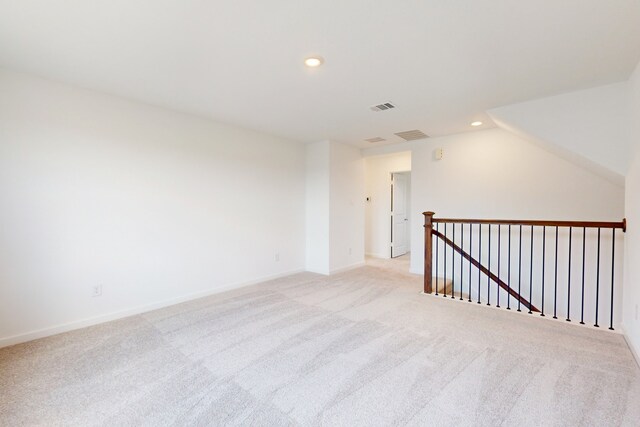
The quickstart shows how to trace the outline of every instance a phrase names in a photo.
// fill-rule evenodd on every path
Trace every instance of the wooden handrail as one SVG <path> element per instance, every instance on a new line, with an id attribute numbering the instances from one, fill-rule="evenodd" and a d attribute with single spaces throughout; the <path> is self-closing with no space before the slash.
<path id="1" fill-rule="evenodd" d="M 476 224 L 509 225 L 540 226 L 557 227 L 596 228 L 621 229 L 624 232 L 626 232 L 626 218 L 619 222 L 576 221 L 563 221 L 541 220 L 506 220 L 484 219 L 461 219 L 439 218 L 433 218 L 433 213 L 424 211 L 423 215 L 431 214 L 431 223 Z"/>
<path id="2" fill-rule="evenodd" d="M 598 327 L 601 288 L 605 282 L 601 274 L 601 257 L 610 257 L 611 263 L 606 285 L 610 287 L 608 311 L 609 329 L 613 331 L 614 315 L 614 294 L 616 282 L 616 232 L 626 232 L 627 225 L 626 218 L 618 222 L 594 221 L 574 221 L 490 219 L 434 218 L 434 212 L 424 212 L 425 221 L 424 292 L 431 293 L 433 288 L 433 268 L 438 272 L 438 249 L 440 242 L 444 242 L 444 265 L 446 270 L 447 260 L 447 248 L 451 248 L 452 263 L 451 272 L 455 276 L 453 264 L 458 255 L 460 259 L 460 289 L 462 293 L 462 262 L 467 261 L 470 276 L 472 266 L 487 277 L 486 302 L 490 306 L 491 282 L 497 283 L 496 306 L 500 306 L 500 287 L 518 302 L 518 312 L 521 304 L 529 308 L 529 312 L 540 312 L 540 316 L 545 316 L 545 256 L 547 228 L 555 228 L 555 260 L 552 271 L 553 289 L 553 318 L 557 319 L 562 310 L 558 305 L 558 248 L 560 247 L 558 239 L 560 228 L 568 229 L 568 247 L 561 252 L 566 266 L 565 282 L 561 291 L 564 298 L 566 321 L 571 321 L 572 257 L 572 242 L 575 236 L 574 229 L 581 229 L 582 263 L 582 276 L 572 282 L 578 281 L 580 297 L 579 311 L 581 324 L 585 324 L 585 296 L 595 295 L 594 327 Z M 513 226 L 518 227 L 518 274 L 520 274 L 523 238 L 522 233 L 523 226 L 527 227 L 531 237 L 526 239 L 530 247 L 527 252 L 530 256 L 528 301 L 522 297 L 519 278 L 517 291 L 509 284 L 511 277 L 505 283 L 500 278 L 500 244 L 501 240 L 500 225 L 508 226 L 509 234 Z M 597 239 L 592 241 L 595 251 L 593 262 L 595 270 L 595 290 L 588 290 L 585 294 L 585 267 L 588 252 L 586 248 L 587 242 L 587 229 L 597 230 Z M 540 290 L 533 292 L 534 262 L 534 231 L 537 227 L 540 232 L 542 254 L 535 257 L 541 268 Z M 498 256 L 497 274 L 491 273 L 491 235 L 491 225 L 497 226 Z M 484 228 L 488 231 L 488 263 L 486 267 L 481 264 L 482 236 Z M 477 225 L 478 245 L 477 259 L 472 257 L 473 225 Z M 469 252 L 464 251 L 464 225 L 468 225 L 469 235 L 468 239 Z M 609 248 L 605 249 L 602 243 L 603 232 L 607 232 Z M 511 264 L 511 233 L 509 236 L 508 243 L 509 271 Z M 461 233 L 458 246 L 455 239 L 456 223 Z M 532 303 L 539 296 L 541 303 L 540 311 Z M 451 240 L 447 235 L 447 224 L 451 224 L 452 232 Z M 479 277 L 478 288 L 478 303 L 482 302 Z M 444 232 L 440 232 L 434 225 L 443 224 Z M 452 275 L 452 299 L 455 288 Z M 508 299 L 506 309 L 510 309 Z M 432 259 L 435 254 L 435 267 Z M 432 241 L 436 237 L 436 244 Z M 587 304 L 587 316 L 589 311 Z"/>
<path id="3" fill-rule="evenodd" d="M 488 269 L 449 239 L 437 230 L 432 230 L 432 234 L 444 241 L 444 242 L 486 275 L 493 281 L 506 291 L 527 308 L 528 308 L 533 312 L 537 312 L 541 311 L 538 309 L 525 299 Z"/>

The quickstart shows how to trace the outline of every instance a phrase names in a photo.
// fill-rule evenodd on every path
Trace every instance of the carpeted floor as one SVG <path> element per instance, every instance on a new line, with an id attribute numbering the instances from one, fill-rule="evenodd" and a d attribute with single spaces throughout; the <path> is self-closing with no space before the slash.
<path id="1" fill-rule="evenodd" d="M 133 317 L 0 350 L 0 425 L 112 425 L 326 425 L 339 426 L 378 425 L 595 426 L 640 425 L 640 371 L 620 335 L 422 294 L 420 278 L 403 272 L 403 261 L 371 262 L 368 266 L 330 277 L 304 273 Z"/>

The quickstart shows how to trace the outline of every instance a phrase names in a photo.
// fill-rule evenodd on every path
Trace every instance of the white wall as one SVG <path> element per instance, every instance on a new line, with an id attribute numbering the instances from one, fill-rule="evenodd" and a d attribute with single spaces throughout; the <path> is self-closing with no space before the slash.
<path id="1" fill-rule="evenodd" d="M 570 220 L 620 220 L 624 215 L 624 189 L 513 135 L 501 129 L 493 129 L 430 139 L 412 145 L 412 191 L 413 213 L 412 242 L 412 272 L 422 272 L 423 262 L 420 255 L 423 250 L 423 218 L 420 212 L 432 210 L 440 217 L 479 218 L 496 218 Z M 444 148 L 444 159 L 439 161 L 434 160 L 433 151 L 437 148 Z"/>
<path id="2" fill-rule="evenodd" d="M 412 247 L 412 272 L 421 273 L 423 268 L 423 218 L 420 212 L 433 211 L 440 217 L 463 218 L 581 220 L 601 220 L 612 221 L 621 220 L 624 215 L 624 189 L 588 171 L 558 157 L 501 129 L 493 129 L 424 140 L 412 145 L 412 198 L 413 208 Z M 444 159 L 439 161 L 434 160 L 433 151 L 437 148 L 444 148 Z"/>
<path id="3" fill-rule="evenodd" d="M 365 191 L 364 162 L 359 149 L 331 141 L 330 168 L 331 172 L 330 181 L 330 270 L 333 273 L 343 270 L 364 264 L 364 215 Z"/>
<path id="4" fill-rule="evenodd" d="M 390 154 L 365 157 L 366 195 L 371 200 L 366 203 L 365 214 L 365 247 L 367 255 L 383 258 L 390 258 L 390 246 L 391 226 L 390 222 L 391 172 L 411 171 L 411 151 L 404 151 Z"/>
<path id="5" fill-rule="evenodd" d="M 308 271 L 327 275 L 364 264 L 364 163 L 359 149 L 332 141 L 321 141 L 307 145 L 306 198 L 306 240 L 307 254 L 306 267 Z"/>
<path id="6" fill-rule="evenodd" d="M 628 173 L 626 179 L 626 203 L 625 207 L 628 224 L 625 255 L 626 255 L 625 268 L 623 323 L 629 342 L 634 348 L 636 355 L 640 355 L 640 234 L 640 105 L 640 63 L 629 81 L 629 89 L 631 105 L 631 140 L 632 156 Z"/>
<path id="7" fill-rule="evenodd" d="M 624 189 L 601 177 L 556 156 L 501 129 L 488 130 L 437 138 L 413 144 L 412 157 L 412 192 L 413 212 L 411 272 L 423 273 L 423 218 L 419 211 L 434 211 L 437 217 L 461 218 L 620 221 L 624 215 Z M 622 233 L 618 233 L 617 279 L 621 279 L 623 263 L 621 257 Z M 610 253 L 610 235 L 603 237 L 603 261 Z M 434 160 L 433 151 L 437 148 L 444 148 L 444 159 L 439 161 Z M 574 234 L 574 257 L 581 243 L 581 231 Z M 602 261 L 602 277 L 610 277 L 609 264 Z M 615 296 L 616 304 L 615 317 L 620 316 L 620 291 Z M 524 259 L 528 259 L 528 230 L 525 230 Z M 572 265 L 572 277 L 576 278 L 580 267 L 575 260 Z M 560 255 L 566 252 L 567 240 L 563 240 L 560 247 Z M 601 305 L 601 320 L 607 317 L 608 309 Z M 602 300 L 608 301 L 608 289 L 603 286 Z M 566 277 L 566 267 L 560 266 L 560 277 Z M 534 272 L 534 283 L 539 283 L 539 272 Z M 526 268 L 523 272 L 527 286 L 529 273 Z M 573 289 L 572 300 L 579 296 Z M 495 272 L 495 255 L 491 265 Z M 482 258 L 486 264 L 486 250 Z M 536 248 L 540 248 L 539 239 Z"/>
<path id="8" fill-rule="evenodd" d="M 306 268 L 326 274 L 362 264 L 364 257 L 365 195 L 374 197 L 367 209 L 367 236 L 380 233 L 367 250 L 375 254 L 386 231 L 373 225 L 384 215 L 384 227 L 389 227 L 388 212 L 379 215 L 387 198 L 389 172 L 412 169 L 412 272 L 422 272 L 423 219 L 419 212 L 433 209 L 439 216 L 614 220 L 622 218 L 625 189 L 498 128 L 411 143 L 412 151 L 367 159 L 368 188 L 365 192 L 364 162 L 358 149 L 329 141 L 305 146 L 297 143 L 113 97 L 0 70 L 0 293 L 0 346 L 184 300 L 262 279 Z M 627 176 L 626 213 L 630 223 L 627 238 L 624 324 L 631 341 L 640 348 L 640 329 L 634 310 L 640 299 L 639 283 L 640 247 L 633 223 L 640 221 L 640 157 L 639 105 L 640 71 L 630 81 L 634 90 L 634 157 Z M 444 161 L 433 161 L 433 149 L 444 147 Z M 95 284 L 104 286 L 102 297 L 90 297 Z"/>
<path id="9" fill-rule="evenodd" d="M 306 145 L 306 267 L 308 271 L 324 274 L 330 274 L 330 193 L 331 189 L 330 184 L 330 157 L 331 143 L 326 140 Z"/>
<path id="10" fill-rule="evenodd" d="M 0 301 L 0 346 L 181 300 L 304 268 L 304 232 L 305 152 L 301 144 L 125 100 L 17 74 L 0 71 Z M 103 285 L 103 296 L 91 298 L 92 285 Z"/>
<path id="11" fill-rule="evenodd" d="M 589 169 L 619 184 L 623 184 L 629 161 L 628 109 L 626 108 L 627 86 L 626 82 L 622 82 L 506 106 L 490 110 L 491 117 L 500 126 L 543 147 L 564 158 Z"/>

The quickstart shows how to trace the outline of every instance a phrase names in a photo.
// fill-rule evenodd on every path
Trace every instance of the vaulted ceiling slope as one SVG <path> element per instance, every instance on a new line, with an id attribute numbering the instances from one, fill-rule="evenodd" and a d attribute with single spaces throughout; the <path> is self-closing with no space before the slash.
<path id="1" fill-rule="evenodd" d="M 370 147 L 364 138 L 383 137 L 389 142 L 403 141 L 392 134 L 417 128 L 433 137 L 470 130 L 469 121 L 480 119 L 493 126 L 484 112 L 491 108 L 555 94 L 626 80 L 640 58 L 640 0 L 546 0 L 514 2 L 510 0 L 409 0 L 405 1 L 359 0 L 237 0 L 233 1 L 169 0 L 0 0 L 0 66 L 9 68 L 306 142 L 329 139 Z M 303 59 L 312 53 L 324 56 L 325 64 L 317 69 L 304 69 Z M 367 107 L 391 100 L 398 108 L 376 113 Z"/>
<path id="2" fill-rule="evenodd" d="M 631 143 L 629 129 L 629 124 L 632 120 L 628 104 L 629 82 L 621 82 L 505 106 L 487 111 L 493 121 L 499 126 L 574 163 L 584 167 L 618 185 L 623 187 L 631 155 Z"/>

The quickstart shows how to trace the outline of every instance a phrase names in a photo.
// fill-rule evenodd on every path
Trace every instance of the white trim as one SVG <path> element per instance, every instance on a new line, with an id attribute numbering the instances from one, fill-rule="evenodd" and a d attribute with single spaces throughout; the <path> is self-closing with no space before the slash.
<path id="1" fill-rule="evenodd" d="M 366 261 L 361 261 L 363 262 L 360 262 L 336 269 L 330 271 L 330 275 L 331 275 L 348 271 L 354 269 L 362 267 L 366 265 Z"/>
<path id="2" fill-rule="evenodd" d="M 296 274 L 305 271 L 304 269 L 298 269 L 290 271 L 263 277 L 249 281 L 231 284 L 218 288 L 189 294 L 174 298 L 118 311 L 106 314 L 83 319 L 48 327 L 25 333 L 7 337 L 0 339 L 0 348 L 22 343 L 62 333 L 119 319 L 143 313 L 173 305 L 244 287 Z"/>
<path id="3" fill-rule="evenodd" d="M 626 343 L 630 350 L 639 368 L 640 368 L 640 355 L 638 351 L 636 351 L 636 350 L 630 339 L 624 330 L 623 330 L 622 334 L 624 338 Z"/>
<path id="4" fill-rule="evenodd" d="M 381 254 L 371 253 L 366 253 L 365 256 L 368 257 L 379 259 L 390 259 L 390 256 Z"/>
<path id="5" fill-rule="evenodd" d="M 326 276 L 329 276 L 329 273 L 326 271 L 322 271 L 314 269 L 307 269 L 304 271 L 311 273 L 318 274 Z"/>

